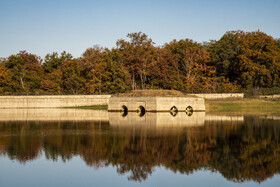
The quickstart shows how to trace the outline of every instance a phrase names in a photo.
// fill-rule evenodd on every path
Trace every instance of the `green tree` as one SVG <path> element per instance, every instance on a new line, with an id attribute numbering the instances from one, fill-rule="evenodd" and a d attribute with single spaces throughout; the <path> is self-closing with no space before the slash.
<path id="1" fill-rule="evenodd" d="M 228 32 L 225 34 L 223 36 L 220 40 L 216 41 L 210 41 L 207 45 L 207 49 L 210 54 L 211 61 L 214 66 L 216 67 L 217 75 L 218 76 L 223 76 L 230 79 L 233 82 L 236 78 L 232 71 L 232 65 L 235 61 L 237 55 L 239 51 L 239 44 L 237 38 L 237 32 L 231 31 L 232 32 Z"/>
<path id="2" fill-rule="evenodd" d="M 47 54 L 45 57 L 43 65 L 42 65 L 45 72 L 47 73 L 51 73 L 55 70 L 59 68 L 64 61 L 72 60 L 73 58 L 73 57 L 70 53 L 66 53 L 64 50 L 60 55 L 56 52 L 54 52 L 51 54 Z"/>
<path id="3" fill-rule="evenodd" d="M 84 78 L 80 75 L 81 73 L 81 65 L 79 61 L 77 60 L 71 60 L 67 61 L 64 61 L 61 66 L 62 78 L 62 84 L 61 86 L 63 93 L 72 94 L 81 94 L 85 92 L 84 88 L 85 82 Z"/>
<path id="4" fill-rule="evenodd" d="M 73 59 L 72 55 L 64 51 L 59 55 L 58 53 L 54 52 L 51 54 L 47 54 L 45 57 L 44 62 L 42 66 L 44 70 L 45 74 L 44 75 L 44 81 L 43 79 L 42 84 L 41 91 L 45 94 L 61 94 L 62 92 L 62 87 L 61 89 L 62 83 L 62 75 L 61 68 L 60 68 L 63 62 L 72 60 Z"/>

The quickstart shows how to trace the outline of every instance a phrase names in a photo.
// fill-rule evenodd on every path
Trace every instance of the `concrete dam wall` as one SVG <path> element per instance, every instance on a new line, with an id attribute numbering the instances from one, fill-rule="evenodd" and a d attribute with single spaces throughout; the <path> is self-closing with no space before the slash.
<path id="1" fill-rule="evenodd" d="M 81 106 L 102 105 L 108 105 L 111 95 L 57 95 L 55 96 L 0 96 L 0 108 L 50 108 L 71 107 Z"/>
<path id="2" fill-rule="evenodd" d="M 186 112 L 187 110 L 194 111 L 205 111 L 205 105 L 204 100 L 203 98 L 189 97 L 111 97 L 109 101 L 108 110 L 111 111 L 139 111 L 144 112 L 142 111 L 153 112 L 168 112 L 172 111 L 177 112 Z"/>
<path id="3" fill-rule="evenodd" d="M 243 99 L 244 97 L 244 93 L 217 93 L 207 94 L 201 93 L 203 94 L 189 94 L 192 95 L 202 98 L 210 100 L 228 99 Z"/>
<path id="4" fill-rule="evenodd" d="M 53 96 L 0 96 L 0 108 L 50 108 L 71 107 L 81 106 L 102 105 L 108 105 L 111 95 L 55 95 Z M 192 94 L 199 98 L 210 99 L 227 99 L 232 98 L 241 99 L 245 98 L 243 93 L 229 93 L 227 94 Z M 174 99 L 166 98 L 157 99 L 157 103 L 161 103 L 163 104 L 165 103 L 160 101 L 160 100 L 164 101 L 169 100 L 170 103 L 174 102 Z M 201 107 L 194 107 L 194 109 L 201 110 Z M 204 106 L 204 103 L 201 105 L 200 106 Z M 140 104 L 139 102 L 134 104 Z M 193 105 L 191 101 L 190 104 Z M 197 103 L 197 101 L 194 102 Z M 119 110 L 119 105 L 118 108 Z"/>

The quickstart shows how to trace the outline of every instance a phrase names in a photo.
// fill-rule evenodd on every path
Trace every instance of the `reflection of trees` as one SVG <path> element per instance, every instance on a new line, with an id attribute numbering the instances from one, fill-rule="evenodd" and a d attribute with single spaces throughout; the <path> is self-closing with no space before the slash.
<path id="1" fill-rule="evenodd" d="M 253 180 L 259 182 L 263 181 L 272 176 L 280 171 L 280 127 L 276 121 L 264 120 L 252 117 L 246 117 L 243 124 L 239 124 L 220 122 L 221 123 L 206 122 L 205 126 L 184 128 L 155 128 L 149 126 L 127 127 L 110 127 L 108 123 L 90 122 L 32 122 L 14 123 L 10 122 L 0 123 L 0 154 L 8 155 L 12 159 L 16 159 L 22 162 L 37 158 L 43 151 L 47 159 L 57 160 L 60 156 L 64 162 L 76 155 L 80 155 L 89 166 L 100 167 L 111 165 L 116 166 L 117 172 L 121 174 L 130 173 L 129 179 L 139 181 L 144 180 L 152 174 L 154 166 L 163 166 L 173 171 L 188 174 L 200 169 L 205 168 L 219 172 L 226 178 L 233 181 L 240 182 L 247 180 Z"/>

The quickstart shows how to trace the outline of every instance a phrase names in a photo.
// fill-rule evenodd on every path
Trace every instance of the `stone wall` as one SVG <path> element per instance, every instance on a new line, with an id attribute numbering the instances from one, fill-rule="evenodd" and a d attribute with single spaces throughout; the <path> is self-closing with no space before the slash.
<path id="1" fill-rule="evenodd" d="M 128 111 L 137 111 L 139 108 L 141 106 L 145 108 L 145 111 L 152 112 L 160 111 L 161 112 L 169 112 L 172 107 L 176 107 L 178 111 L 185 111 L 188 106 L 192 107 L 193 111 L 205 111 L 205 107 L 204 100 L 203 98 L 189 97 L 111 97 L 109 101 L 108 110 L 111 111 L 122 111 L 124 106 L 125 107 L 126 107 Z"/>
<path id="2" fill-rule="evenodd" d="M 108 105 L 110 97 L 112 96 L 108 95 L 58 95 L 56 96 L 0 96 L 0 108 L 49 108 L 70 107 L 81 106 L 102 105 Z"/>
<path id="3" fill-rule="evenodd" d="M 3 121 L 107 121 L 108 123 L 108 112 L 103 110 L 90 110 L 62 108 L 30 108 L 22 109 L 11 108 L 7 109 L 0 109 L 0 122 Z"/>
<path id="4" fill-rule="evenodd" d="M 244 93 L 217 93 L 215 94 L 190 94 L 201 98 L 202 98 L 210 100 L 221 99 L 243 99 L 244 97 Z"/>
<path id="5" fill-rule="evenodd" d="M 258 97 L 262 98 L 273 99 L 279 99 L 280 97 L 280 95 L 263 95 Z"/>

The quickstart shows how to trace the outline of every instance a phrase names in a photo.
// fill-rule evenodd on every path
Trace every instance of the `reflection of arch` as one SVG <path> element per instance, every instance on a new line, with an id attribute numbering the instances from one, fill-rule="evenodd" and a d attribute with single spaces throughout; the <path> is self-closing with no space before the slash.
<path id="1" fill-rule="evenodd" d="M 189 105 L 186 109 L 186 113 L 189 117 L 190 116 L 193 114 L 193 108 L 190 106 Z"/>
<path id="2" fill-rule="evenodd" d="M 178 111 L 177 107 L 176 106 L 172 106 L 174 107 L 171 107 L 170 112 L 171 115 L 175 117 L 177 115 Z"/>
<path id="3" fill-rule="evenodd" d="M 137 113 L 138 113 L 140 117 L 144 116 L 146 111 L 144 107 L 142 105 L 137 108 Z"/>
<path id="4" fill-rule="evenodd" d="M 123 113 L 122 116 L 125 117 L 128 113 L 128 108 L 124 105 L 123 104 L 122 109 Z"/>

